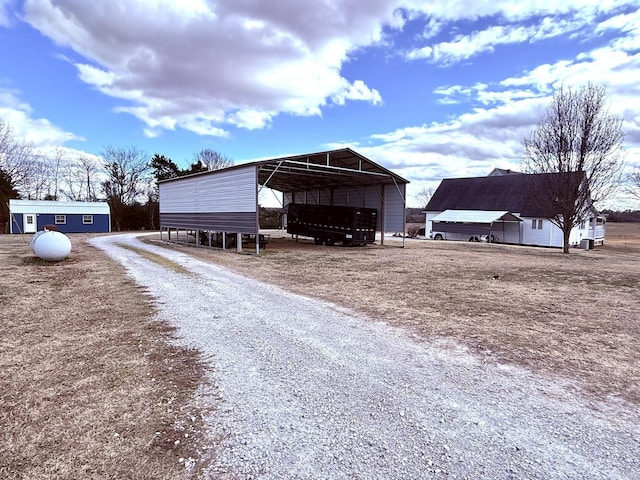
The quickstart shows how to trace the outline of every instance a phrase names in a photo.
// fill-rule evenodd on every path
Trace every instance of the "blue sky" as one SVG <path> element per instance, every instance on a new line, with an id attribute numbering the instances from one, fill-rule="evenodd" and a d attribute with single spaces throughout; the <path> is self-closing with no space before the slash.
<path id="1" fill-rule="evenodd" d="M 409 180 L 408 205 L 416 205 L 415 195 L 424 188 L 435 188 L 442 178 L 484 175 L 495 167 L 518 169 L 523 152 L 521 142 L 539 120 L 555 89 L 561 84 L 578 87 L 589 81 L 606 84 L 611 112 L 623 118 L 627 169 L 640 167 L 640 6 L 637 1 L 589 0 L 488 1 L 342 0 L 267 2 L 259 0 L 92 0 L 0 0 L 0 116 L 19 135 L 44 150 L 62 146 L 70 159 L 82 153 L 98 155 L 106 145 L 139 147 L 150 154 L 162 153 L 185 167 L 199 150 L 212 147 L 237 162 L 320 151 L 348 146 Z M 620 196 L 617 208 L 636 207 Z"/>

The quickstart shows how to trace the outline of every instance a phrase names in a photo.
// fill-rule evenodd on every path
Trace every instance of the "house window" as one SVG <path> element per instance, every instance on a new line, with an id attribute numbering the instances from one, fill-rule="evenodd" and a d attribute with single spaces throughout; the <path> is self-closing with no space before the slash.
<path id="1" fill-rule="evenodd" d="M 93 215 L 83 215 L 83 224 L 88 225 L 89 225 L 93 224 Z"/>
<path id="2" fill-rule="evenodd" d="M 66 224 L 66 215 L 55 215 L 55 224 Z"/>
<path id="3" fill-rule="evenodd" d="M 585 220 L 582 220 L 580 223 L 580 224 L 579 228 L 581 229 L 585 229 Z"/>
<path id="4" fill-rule="evenodd" d="M 542 229 L 543 227 L 543 220 L 541 219 L 533 219 L 532 222 L 532 229 Z"/>

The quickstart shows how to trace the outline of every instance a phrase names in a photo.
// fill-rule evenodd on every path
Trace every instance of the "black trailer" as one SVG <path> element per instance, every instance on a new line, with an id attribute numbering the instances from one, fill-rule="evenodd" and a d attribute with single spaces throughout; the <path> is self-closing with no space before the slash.
<path id="1" fill-rule="evenodd" d="M 289 203 L 288 207 L 287 220 L 287 233 L 298 236 L 312 237 L 317 245 L 333 245 L 337 242 L 347 245 L 365 245 L 375 242 L 377 218 L 377 210 L 372 208 Z"/>

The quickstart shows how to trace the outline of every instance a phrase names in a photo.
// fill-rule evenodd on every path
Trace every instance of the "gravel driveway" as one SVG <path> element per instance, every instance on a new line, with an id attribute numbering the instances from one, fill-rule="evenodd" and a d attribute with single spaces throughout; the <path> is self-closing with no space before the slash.
<path id="1" fill-rule="evenodd" d="M 125 265 L 137 283 L 147 288 L 158 303 L 159 317 L 176 325 L 185 342 L 200 349 L 211 365 L 212 381 L 218 386 L 221 404 L 211 422 L 212 431 L 229 433 L 226 447 L 208 473 L 212 477 L 229 472 L 241 479 L 398 479 L 459 478 L 480 479 L 640 479 L 640 416 L 636 407 L 616 402 L 596 402 L 580 395 L 577 390 L 523 369 L 486 362 L 451 342 L 422 342 L 399 330 L 330 304 L 302 297 L 165 248 L 147 245 L 129 234 L 91 239 L 91 243 Z M 178 274 L 117 245 L 128 244 L 163 256 L 187 268 L 192 274 Z"/>

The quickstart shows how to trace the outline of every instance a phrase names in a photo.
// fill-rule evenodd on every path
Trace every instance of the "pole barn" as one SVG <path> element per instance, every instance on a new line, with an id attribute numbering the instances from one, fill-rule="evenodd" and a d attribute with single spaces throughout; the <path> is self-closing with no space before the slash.
<path id="1" fill-rule="evenodd" d="M 241 252 L 243 235 L 255 239 L 257 254 L 260 250 L 260 235 L 258 195 L 263 188 L 269 188 L 283 193 L 283 208 L 290 203 L 374 208 L 378 210 L 377 231 L 405 232 L 406 185 L 408 181 L 350 149 L 337 150 L 258 161 L 208 172 L 170 179 L 159 182 L 160 224 L 161 235 L 166 232 L 170 241 L 172 234 L 184 230 L 195 234 L 197 244 L 208 246 L 219 245 L 226 249 L 234 245 Z"/>

